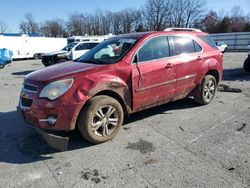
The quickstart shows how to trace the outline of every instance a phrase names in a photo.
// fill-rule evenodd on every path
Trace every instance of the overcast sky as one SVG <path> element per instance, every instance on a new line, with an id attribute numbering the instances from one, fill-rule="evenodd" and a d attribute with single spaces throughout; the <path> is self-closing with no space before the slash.
<path id="1" fill-rule="evenodd" d="M 39 1 L 35 0 L 0 0 L 0 20 L 6 23 L 10 29 L 10 32 L 19 32 L 19 24 L 21 20 L 24 20 L 24 15 L 27 13 L 31 13 L 37 22 L 43 22 L 50 19 L 59 18 L 66 20 L 71 13 L 75 12 L 82 13 L 86 12 L 88 13 L 92 13 L 98 10 L 105 10 L 114 11 L 123 9 L 128 7 L 135 8 L 139 8 L 145 4 L 146 0 L 43 0 Z M 250 12 L 250 0 L 207 0 L 206 5 L 207 10 L 211 9 L 226 14 L 233 6 L 237 5 L 241 6 L 245 14 Z"/>

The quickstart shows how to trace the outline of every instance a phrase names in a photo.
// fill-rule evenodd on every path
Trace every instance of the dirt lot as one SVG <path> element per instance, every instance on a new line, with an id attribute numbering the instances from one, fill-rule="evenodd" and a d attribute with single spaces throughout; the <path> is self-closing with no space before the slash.
<path id="1" fill-rule="evenodd" d="M 69 150 L 65 152 L 58 152 L 50 148 L 36 132 L 26 126 L 16 113 L 16 107 L 22 82 L 26 74 L 44 67 L 39 60 L 16 61 L 0 70 L 0 184 L 0 188 L 11 187 L 133 187 L 204 187 L 226 188 L 231 187 L 237 188 L 250 186 L 250 74 L 244 72 L 242 68 L 243 61 L 247 57 L 247 53 L 226 53 L 224 59 L 224 75 L 222 84 L 243 90 L 228 90 L 234 92 L 224 92 L 225 86 L 220 88 L 212 104 L 205 106 L 198 106 L 191 99 L 187 99 L 137 113 L 126 119 L 123 128 L 114 140 L 100 145 L 92 145 L 83 140 L 76 132 L 71 134 L 69 146 Z"/>

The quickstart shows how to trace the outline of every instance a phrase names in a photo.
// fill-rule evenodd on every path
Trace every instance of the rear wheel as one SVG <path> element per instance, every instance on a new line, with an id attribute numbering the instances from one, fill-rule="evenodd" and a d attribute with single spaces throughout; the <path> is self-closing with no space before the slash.
<path id="1" fill-rule="evenodd" d="M 108 141 L 115 137 L 122 125 L 123 121 L 123 110 L 119 102 L 116 100 L 110 97 L 106 96 L 96 96 L 89 100 L 85 107 L 84 108 L 79 115 L 77 125 L 80 132 L 83 137 L 84 138 L 90 142 L 96 144 Z"/>
<path id="2" fill-rule="evenodd" d="M 197 87 L 194 92 L 194 100 L 198 103 L 202 105 L 205 105 L 211 103 L 215 95 L 215 94 L 217 87 L 217 82 L 214 76 L 210 75 L 206 75 L 203 80 L 201 84 L 198 86 Z"/>
<path id="3" fill-rule="evenodd" d="M 250 72 L 250 57 L 248 57 L 245 61 L 243 67 L 246 72 Z"/>

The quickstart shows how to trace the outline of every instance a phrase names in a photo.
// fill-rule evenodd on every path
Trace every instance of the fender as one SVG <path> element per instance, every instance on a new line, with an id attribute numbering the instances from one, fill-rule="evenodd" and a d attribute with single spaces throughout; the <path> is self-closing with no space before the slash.
<path id="1" fill-rule="evenodd" d="M 79 114 L 81 110 L 88 100 L 96 95 L 103 93 L 101 92 L 106 92 L 115 93 L 122 101 L 128 113 L 129 112 L 131 111 L 131 92 L 129 89 L 129 87 L 125 81 L 120 78 L 115 76 L 116 75 L 104 74 L 106 75 L 102 75 L 98 76 L 98 81 L 97 83 L 96 78 L 89 77 L 91 76 L 85 78 L 82 82 L 83 84 L 75 91 L 74 96 L 74 100 L 79 104 L 77 109 L 74 114 L 74 120 L 72 121 L 71 128 L 75 127 L 76 122 Z"/>
<path id="2" fill-rule="evenodd" d="M 201 72 L 200 73 L 198 77 L 197 83 L 200 84 L 201 84 L 204 77 L 209 71 L 214 70 L 220 70 L 220 67 L 218 67 L 218 63 L 219 65 L 218 61 L 214 58 L 208 58 L 210 59 L 206 59 L 204 63 L 202 65 L 200 69 L 201 70 L 203 71 Z M 220 79 L 219 77 L 220 80 L 222 76 L 222 73 L 221 72 L 218 72 L 219 74 Z"/>

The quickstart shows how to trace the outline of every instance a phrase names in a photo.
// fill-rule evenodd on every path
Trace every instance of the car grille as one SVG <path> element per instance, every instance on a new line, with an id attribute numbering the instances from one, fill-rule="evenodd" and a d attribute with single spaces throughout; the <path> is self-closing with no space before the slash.
<path id="1" fill-rule="evenodd" d="M 33 100 L 31 99 L 26 98 L 22 97 L 21 98 L 21 103 L 22 107 L 26 107 L 30 108 L 32 104 Z"/>
<path id="2" fill-rule="evenodd" d="M 55 60 L 57 59 L 52 56 L 42 56 L 42 61 L 44 65 L 48 65 L 53 64 L 53 62 L 57 61 Z"/>
<path id="3" fill-rule="evenodd" d="M 38 89 L 37 87 L 29 84 L 24 84 L 24 88 L 22 88 L 26 91 L 34 93 L 37 93 Z"/>

